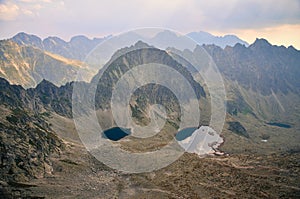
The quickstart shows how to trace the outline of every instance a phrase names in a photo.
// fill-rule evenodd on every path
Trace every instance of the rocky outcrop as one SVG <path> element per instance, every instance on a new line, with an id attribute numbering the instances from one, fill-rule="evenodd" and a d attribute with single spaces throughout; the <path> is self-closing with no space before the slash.
<path id="1" fill-rule="evenodd" d="M 19 108 L 7 109 L 1 105 L 1 110 L 3 114 L 0 119 L 0 149 L 1 153 L 0 164 L 0 178 L 6 181 L 27 181 L 33 178 L 40 178 L 52 173 L 52 164 L 50 160 L 51 156 L 59 155 L 61 150 L 63 147 L 63 143 L 50 128 L 44 117 L 48 117 L 46 112 L 39 114 L 35 114 L 25 109 Z"/>
<path id="2" fill-rule="evenodd" d="M 20 86 L 16 85 L 10 85 L 8 81 L 0 77 L 0 90 L 1 88 L 0 97 L 0 104 L 10 108 L 22 108 L 27 109 L 35 113 L 38 113 L 46 110 L 47 111 L 54 112 L 60 115 L 68 117 L 72 117 L 72 108 L 71 110 L 72 102 L 72 83 L 68 83 L 64 86 L 58 87 L 49 81 L 43 80 L 36 88 L 28 89 L 27 90 Z M 81 84 L 86 85 L 85 82 Z"/>
<path id="3" fill-rule="evenodd" d="M 51 173 L 52 167 L 50 159 L 51 156 L 59 155 L 64 146 L 61 140 L 57 137 L 56 133 L 52 131 L 47 121 L 51 111 L 57 112 L 62 115 L 71 115 L 70 110 L 70 106 L 61 102 L 65 95 L 61 95 L 62 91 L 65 87 L 58 88 L 50 82 L 44 81 L 35 89 L 26 90 L 20 86 L 11 85 L 4 79 L 0 77 L 0 105 L 1 113 L 0 120 L 0 149 L 1 153 L 0 162 L 0 178 L 6 181 L 26 181 L 32 178 L 38 178 Z"/>

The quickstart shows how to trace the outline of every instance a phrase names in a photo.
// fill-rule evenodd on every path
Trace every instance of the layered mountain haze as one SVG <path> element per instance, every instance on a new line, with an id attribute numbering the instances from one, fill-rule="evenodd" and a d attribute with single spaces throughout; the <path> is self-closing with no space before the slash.
<path id="1" fill-rule="evenodd" d="M 65 41 L 57 37 L 50 37 L 46 38 L 43 40 L 37 36 L 28 34 L 27 34 L 23 32 L 14 36 L 11 40 L 21 45 L 33 46 L 42 50 L 51 52 L 65 57 L 71 59 L 79 60 L 83 61 L 89 52 L 99 44 L 107 38 L 95 38 L 91 40 L 84 36 L 78 36 L 72 37 L 70 41 L 68 42 Z"/>
<path id="2" fill-rule="evenodd" d="M 36 86 L 42 79 L 46 79 L 59 86 L 76 79 L 76 71 L 86 69 L 86 73 L 84 81 L 89 81 L 94 73 L 96 74 L 96 68 L 102 67 L 102 64 L 95 66 L 91 64 L 86 65 L 82 62 L 91 51 L 98 45 L 111 37 L 89 39 L 84 36 L 75 36 L 68 42 L 65 41 L 57 37 L 48 37 L 43 40 L 37 36 L 28 34 L 21 32 L 10 39 L 1 41 L 0 51 L 2 56 L 1 61 L 0 76 L 8 79 L 11 83 L 21 85 L 27 88 Z M 164 31 L 147 39 L 142 37 L 138 34 L 127 34 L 130 40 L 146 39 L 158 45 L 164 43 L 166 37 L 167 38 L 173 37 L 173 40 L 180 41 L 179 37 L 169 31 Z M 197 41 L 198 44 L 208 44 L 211 42 L 216 42 L 216 39 L 227 45 L 233 45 L 238 42 L 245 44 L 242 40 L 237 39 L 237 38 L 231 41 L 219 37 L 215 37 L 211 35 L 211 39 L 209 41 L 203 37 L 196 37 L 194 33 L 187 34 Z M 208 34 L 210 33 L 201 32 L 201 34 Z M 60 72 L 56 73 L 58 69 Z"/>

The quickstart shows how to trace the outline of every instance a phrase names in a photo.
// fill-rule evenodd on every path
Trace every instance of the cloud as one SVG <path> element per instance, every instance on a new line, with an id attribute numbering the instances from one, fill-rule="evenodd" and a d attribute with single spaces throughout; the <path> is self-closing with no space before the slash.
<path id="1" fill-rule="evenodd" d="M 18 8 L 24 10 L 28 10 L 34 13 L 43 8 L 43 20 L 50 21 L 57 20 L 58 24 L 63 23 L 71 23 L 72 25 L 85 26 L 94 23 L 100 23 L 105 27 L 110 27 L 115 29 L 132 28 L 142 26 L 165 26 L 183 31 L 187 29 L 195 29 L 195 27 L 218 30 L 242 28 L 248 29 L 251 28 L 258 28 L 283 24 L 295 24 L 300 23 L 300 0 L 287 0 L 283 1 L 271 0 L 245 0 L 241 1 L 235 0 L 214 0 L 210 1 L 188 0 L 178 0 L 168 1 L 154 0 L 150 1 L 130 0 L 126 1 L 110 0 L 95 0 L 75 1 L 67 0 L 63 1 L 59 0 L 22 0 L 13 2 L 9 6 L 5 4 L 1 5 L 8 14 L 2 14 L 2 18 L 14 19 L 18 13 Z M 59 8 L 65 6 L 65 11 Z M 81 24 L 74 22 L 81 21 Z M 25 14 L 30 12 L 21 12 Z"/>
<path id="2" fill-rule="evenodd" d="M 16 19 L 16 18 L 19 14 L 20 9 L 16 4 L 9 2 L 5 2 L 7 3 L 1 3 L 0 6 L 0 20 L 6 21 L 10 21 Z"/>
<path id="3" fill-rule="evenodd" d="M 230 15 L 224 19 L 224 22 L 234 28 L 260 28 L 268 26 L 274 26 L 282 24 L 296 24 L 300 22 L 300 1 L 296 0 L 289 0 L 281 1 L 267 0 L 261 1 L 257 0 L 251 1 L 247 0 L 245 1 L 238 1 L 232 11 Z"/>
<path id="4" fill-rule="evenodd" d="M 0 20 L 5 21 L 11 21 L 20 20 L 24 21 L 24 24 L 26 24 L 28 17 L 33 18 L 31 17 L 39 16 L 40 15 L 39 11 L 44 8 L 46 12 L 50 9 L 46 6 L 52 6 L 57 4 L 61 6 L 63 6 L 63 1 L 42 0 L 9 0 L 7 1 L 0 1 Z"/>
<path id="5" fill-rule="evenodd" d="M 227 30 L 239 28 L 243 29 L 256 28 L 268 27 L 286 24 L 300 24 L 300 0 L 287 0 L 283 1 L 271 0 L 241 0 L 243 1 L 235 0 L 213 0 L 208 2 L 206 1 L 194 1 L 187 1 L 186 5 L 182 6 L 177 14 L 177 18 L 174 18 L 174 25 L 178 19 L 182 21 L 187 17 L 188 19 L 184 25 L 203 27 L 208 29 L 221 30 Z"/>

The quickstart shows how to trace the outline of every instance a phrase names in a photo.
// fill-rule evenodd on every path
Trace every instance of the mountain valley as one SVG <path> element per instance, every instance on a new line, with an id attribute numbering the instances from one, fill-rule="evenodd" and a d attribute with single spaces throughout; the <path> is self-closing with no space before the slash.
<path id="1" fill-rule="evenodd" d="M 175 198 L 300 198 L 300 189 L 299 185 L 300 167 L 300 120 L 300 51 L 292 47 L 274 46 L 264 39 L 257 39 L 252 45 L 238 43 L 231 46 L 208 44 L 197 46 L 194 50 L 160 49 L 140 41 L 116 52 L 102 69 L 96 71 L 88 67 L 84 61 L 86 55 L 104 39 L 88 39 L 82 36 L 73 38 L 69 43 L 53 36 L 43 40 L 35 36 L 20 33 L 11 39 L 0 41 L 0 107 L 1 111 L 0 124 L 0 148 L 1 152 L 0 171 L 0 196 L 4 198 L 100 198 Z M 198 58 L 200 48 L 205 50 L 214 61 L 223 78 L 226 91 L 226 111 L 224 127 L 220 134 L 224 141 L 218 149 L 225 154 L 199 156 L 193 153 L 184 153 L 177 161 L 166 167 L 158 170 L 140 174 L 130 174 L 110 168 L 93 157 L 84 146 L 77 132 L 72 104 L 74 87 L 81 87 L 82 114 L 89 110 L 92 100 L 99 123 L 104 130 L 117 126 L 112 115 L 111 99 L 112 89 L 126 72 L 139 65 L 153 63 L 167 65 L 185 77 L 194 89 L 202 116 L 195 127 L 208 125 L 211 113 L 210 106 L 211 94 L 204 83 L 196 81 L 197 77 L 186 68 L 193 65 L 177 57 L 174 52 L 179 56 L 183 55 Z M 151 108 L 154 103 L 163 105 L 168 118 L 161 133 L 142 141 L 130 135 L 112 143 L 130 152 L 141 152 L 155 150 L 165 145 L 175 136 L 179 129 L 181 105 L 172 91 L 160 85 L 149 84 L 136 90 L 130 99 L 130 109 L 135 123 L 146 125 L 151 122 Z M 88 78 L 76 82 L 77 70 L 83 70 Z M 186 96 L 184 106 L 190 106 L 191 100 Z M 184 93 L 185 86 L 177 85 L 178 90 Z M 171 75 L 158 73 L 167 79 L 172 79 Z M 91 91 L 96 87 L 95 96 Z"/>

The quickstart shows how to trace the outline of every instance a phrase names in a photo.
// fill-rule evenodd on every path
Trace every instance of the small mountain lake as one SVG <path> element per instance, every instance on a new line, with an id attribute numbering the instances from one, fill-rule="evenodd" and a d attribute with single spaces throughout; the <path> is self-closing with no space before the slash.
<path id="1" fill-rule="evenodd" d="M 270 123 L 265 123 L 272 126 L 275 126 L 283 128 L 291 128 L 292 126 L 288 124 L 281 123 L 275 122 L 268 122 Z"/>
<path id="2" fill-rule="evenodd" d="M 131 134 L 131 133 L 130 129 L 123 128 L 119 127 L 115 127 L 108 129 L 103 132 L 103 135 L 104 137 L 113 141 L 117 141 Z"/>
<path id="3" fill-rule="evenodd" d="M 183 129 L 177 133 L 175 137 L 177 141 L 181 141 L 186 139 L 186 138 L 190 137 L 197 128 L 198 127 L 191 127 Z"/>
<path id="4" fill-rule="evenodd" d="M 117 141 L 131 134 L 131 130 L 129 129 L 118 127 L 114 127 L 109 129 L 108 129 L 103 132 L 103 135 L 104 137 L 113 141 Z M 190 128 L 186 128 L 178 132 L 175 137 L 177 141 L 181 141 L 191 136 L 193 133 L 197 128 L 198 127 L 188 127 Z"/>

